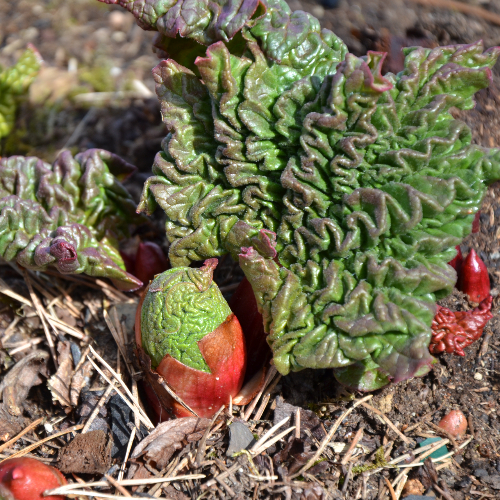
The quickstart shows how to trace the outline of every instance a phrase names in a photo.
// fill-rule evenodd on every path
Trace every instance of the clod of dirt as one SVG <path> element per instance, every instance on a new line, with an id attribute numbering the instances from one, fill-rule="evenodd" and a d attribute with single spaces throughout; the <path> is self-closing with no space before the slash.
<path id="1" fill-rule="evenodd" d="M 277 400 L 277 405 L 274 414 L 274 420 L 273 424 L 275 425 L 285 418 L 290 416 L 289 425 L 292 425 L 296 416 L 297 411 L 300 410 L 300 419 L 301 439 L 310 439 L 306 431 L 310 431 L 312 435 L 319 441 L 323 439 L 325 435 L 324 429 L 321 425 L 321 421 L 313 411 L 303 409 L 285 402 L 280 396 Z"/>
<path id="2" fill-rule="evenodd" d="M 77 435 L 70 443 L 60 450 L 58 468 L 65 473 L 70 473 L 101 474 L 106 472 L 109 468 L 111 464 L 111 460 L 112 438 L 101 430 L 97 430 L 82 434 Z"/>

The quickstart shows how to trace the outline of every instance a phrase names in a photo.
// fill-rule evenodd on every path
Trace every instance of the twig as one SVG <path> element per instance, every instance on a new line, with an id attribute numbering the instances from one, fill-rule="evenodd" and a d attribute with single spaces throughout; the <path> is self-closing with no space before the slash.
<path id="1" fill-rule="evenodd" d="M 55 316 L 47 314 L 45 316 L 47 320 L 51 325 L 52 327 L 63 331 L 76 338 L 83 341 L 87 341 L 88 339 L 87 335 L 83 332 L 69 325 Z"/>
<path id="2" fill-rule="evenodd" d="M 301 475 L 311 467 L 316 462 L 323 452 L 328 443 L 331 441 L 335 433 L 342 422 L 356 407 L 373 397 L 373 395 L 369 395 L 355 402 L 352 407 L 345 411 L 337 420 L 331 428 L 328 433 L 323 439 L 318 449 L 315 453 L 301 469 L 295 474 L 289 478 L 292 479 Z"/>
<path id="3" fill-rule="evenodd" d="M 449 439 L 443 439 L 438 442 L 434 443 L 433 442 L 434 446 L 427 451 L 416 458 L 407 465 L 413 465 L 421 461 L 433 453 L 444 445 L 449 443 Z M 395 487 L 403 477 L 403 476 L 407 474 L 407 471 L 402 471 L 396 478 L 392 483 L 392 486 Z M 440 459 L 444 459 L 441 456 Z"/>
<path id="4" fill-rule="evenodd" d="M 135 438 L 136 432 L 136 427 L 133 427 L 129 439 L 127 446 L 126 453 L 118 474 L 118 480 L 122 480 L 125 470 L 127 461 L 128 461 L 131 450 L 132 445 Z"/>
<path id="5" fill-rule="evenodd" d="M 282 420 L 272 427 L 262 435 L 258 441 L 254 444 L 250 450 L 250 452 L 253 452 L 262 447 L 264 444 L 275 431 L 286 423 L 287 423 L 290 418 L 291 417 L 287 417 Z"/>
<path id="6" fill-rule="evenodd" d="M 266 378 L 264 383 L 261 389 L 258 393 L 254 398 L 251 403 L 246 410 L 243 416 L 243 420 L 247 421 L 257 404 L 259 400 L 262 395 L 266 390 L 272 379 L 276 375 L 277 371 L 274 365 L 271 365 L 267 374 L 266 373 Z"/>
<path id="7" fill-rule="evenodd" d="M 489 342 L 493 334 L 493 331 L 489 328 L 484 337 L 483 342 L 481 346 L 481 348 L 478 354 L 478 358 L 483 356 L 487 353 L 489 345 Z"/>
<path id="8" fill-rule="evenodd" d="M 442 8 L 454 10 L 467 14 L 476 16 L 491 22 L 492 23 L 500 26 L 500 15 L 496 14 L 481 7 L 452 0 L 412 0 L 416 3 L 430 7 Z"/>
<path id="9" fill-rule="evenodd" d="M 444 486 L 443 487 L 442 489 L 438 484 L 435 483 L 431 486 L 446 500 L 454 500 L 454 499 L 449 492 L 444 489 L 445 487 L 443 483 L 440 483 Z"/>
<path id="10" fill-rule="evenodd" d="M 400 431 L 397 428 L 390 420 L 386 415 L 377 409 L 370 405 L 366 403 L 362 403 L 363 406 L 368 409 L 372 411 L 378 415 L 383 418 L 386 423 L 400 438 L 403 441 L 408 445 L 414 444 L 414 441 L 408 438 Z"/>
<path id="11" fill-rule="evenodd" d="M 408 478 L 406 474 L 398 484 L 395 491 L 396 497 L 397 500 L 399 500 L 401 496 L 403 490 L 406 484 L 408 479 Z"/>
<path id="12" fill-rule="evenodd" d="M 16 316 L 13 320 L 8 326 L 4 332 L 3 336 L 0 340 L 0 343 L 3 347 L 8 340 L 15 332 L 14 327 L 20 322 L 22 318 L 20 316 Z"/>
<path id="13" fill-rule="evenodd" d="M 1 278 L 0 280 L 0 293 L 1 293 L 14 299 L 24 304 L 29 306 L 33 306 L 32 302 L 28 299 L 21 295 L 14 292 Z"/>
<path id="14" fill-rule="evenodd" d="M 384 476 L 384 478 L 386 485 L 389 490 L 392 500 L 397 500 L 396 494 L 393 487 L 388 479 Z"/>
<path id="15" fill-rule="evenodd" d="M 118 347 L 127 367 L 130 375 L 131 371 L 125 355 L 125 348 L 124 341 L 113 321 L 111 319 L 106 309 L 103 309 L 103 316 L 108 327 Z"/>
<path id="16" fill-rule="evenodd" d="M 271 395 L 270 393 L 267 393 L 264 397 L 255 415 L 254 416 L 254 420 L 258 422 L 261 418 L 269 402 Z"/>
<path id="17" fill-rule="evenodd" d="M 195 461 L 195 467 L 201 467 L 202 462 L 204 457 L 206 446 L 206 442 L 208 438 L 211 431 L 213 425 L 225 407 L 223 404 L 221 407 L 213 417 L 209 425 L 205 431 L 199 443 Z"/>
<path id="18" fill-rule="evenodd" d="M 131 381 L 132 389 L 132 393 L 134 397 L 141 406 L 143 409 L 139 395 L 137 381 L 132 377 Z M 140 427 L 140 421 L 137 414 L 134 413 L 134 423 L 135 427 L 139 429 Z"/>
<path id="19" fill-rule="evenodd" d="M 142 416 L 146 426 L 152 429 L 154 427 L 149 418 L 145 412 L 141 407 L 139 403 L 134 397 L 132 393 L 128 388 L 121 378 L 116 373 L 110 365 L 90 346 L 90 350 L 95 357 L 110 371 L 113 376 L 123 388 L 129 397 L 137 408 L 139 412 Z"/>
<path id="20" fill-rule="evenodd" d="M 273 438 L 267 441 L 260 447 L 252 452 L 254 455 L 258 455 L 267 449 L 286 435 L 295 429 L 295 426 L 293 426 L 279 434 Z"/>
<path id="21" fill-rule="evenodd" d="M 7 449 L 24 435 L 26 434 L 35 428 L 41 423 L 43 422 L 44 418 L 43 416 L 30 424 L 23 430 L 13 438 L 8 441 L 0 446 L 0 452 Z"/>
<path id="22" fill-rule="evenodd" d="M 78 495 L 99 498 L 104 498 L 114 500 L 123 500 L 124 497 L 120 495 L 115 495 L 89 490 L 91 491 L 85 490 L 74 490 L 70 493 L 73 495 Z M 144 500 L 144 497 L 139 497 L 135 496 L 133 497 L 129 497 L 135 500 Z M 46 495 L 51 494 L 47 491 L 43 493 Z M 109 485 L 106 483 L 107 487 Z"/>
<path id="23" fill-rule="evenodd" d="M 153 425 L 147 416 L 143 416 L 141 413 L 142 409 L 137 405 L 135 405 L 128 400 L 120 391 L 116 386 L 115 388 L 117 393 L 125 403 L 133 412 L 137 414 L 142 423 L 149 429 L 154 429 Z M 99 374 L 105 379 L 108 384 L 113 384 L 112 382 L 97 365 L 90 357 L 88 359 Z M 122 380 L 117 377 L 115 378 L 119 383 Z"/>
<path id="24" fill-rule="evenodd" d="M 347 491 L 348 485 L 350 480 L 352 476 L 352 471 L 353 463 L 350 463 L 348 467 L 348 471 L 346 475 L 342 489 L 342 493 L 345 495 L 345 494 Z"/>
<path id="25" fill-rule="evenodd" d="M 203 474 L 194 474 L 189 475 L 170 477 L 137 479 L 127 479 L 115 482 L 121 486 L 137 486 L 167 482 L 200 479 L 207 477 Z M 108 481 L 94 481 L 96 482 L 83 483 L 79 484 L 73 483 L 64 485 L 59 487 L 45 492 L 45 496 L 74 494 L 74 490 L 83 487 L 100 487 L 109 486 Z"/>
<path id="26" fill-rule="evenodd" d="M 43 337 L 39 337 L 37 338 L 33 338 L 30 340 L 22 343 L 16 347 L 12 349 L 8 345 L 4 345 L 4 348 L 8 350 L 9 354 L 9 356 L 12 356 L 17 353 L 30 348 L 35 345 L 36 345 L 40 343 L 45 339 Z"/>
<path id="27" fill-rule="evenodd" d="M 87 433 L 91 425 L 97 416 L 100 410 L 104 405 L 111 392 L 116 389 L 113 381 L 108 387 L 105 392 L 101 397 L 96 406 L 87 420 L 82 430 L 82 434 Z"/>
<path id="28" fill-rule="evenodd" d="M 300 408 L 297 408 L 296 412 L 295 413 L 295 439 L 300 439 L 301 429 L 301 421 Z"/>
<path id="29" fill-rule="evenodd" d="M 40 319 L 42 323 L 49 347 L 53 360 L 56 370 L 58 367 L 58 363 L 53 340 L 50 332 L 46 323 L 45 316 L 43 309 L 40 303 L 38 298 L 34 292 L 28 273 L 25 269 L 23 272 L 24 278 L 28 288 L 31 299 Z"/>
<path id="30" fill-rule="evenodd" d="M 80 424 L 71 427 L 65 430 L 51 435 L 13 454 L 8 458 L 14 458 L 18 457 L 23 456 L 32 451 L 41 445 L 55 438 L 59 437 L 68 433 L 76 431 L 82 429 L 84 425 Z M 4 461 L 6 459 L 2 459 L 0 463 Z"/>
<path id="31" fill-rule="evenodd" d="M 364 430 L 362 426 L 356 433 L 348 449 L 341 462 L 342 465 L 346 465 L 350 458 L 356 446 L 362 437 Z"/>
<path id="32" fill-rule="evenodd" d="M 454 448 L 455 452 L 459 452 L 459 448 L 458 444 L 455 439 L 449 432 L 435 424 L 431 422 L 426 422 L 426 424 L 432 428 L 438 433 L 442 434 L 443 435 L 449 439 Z"/>
<path id="33" fill-rule="evenodd" d="M 115 479 L 110 476 L 106 474 L 104 476 L 109 483 L 113 486 L 125 497 L 131 497 L 130 493 L 120 484 Z"/>

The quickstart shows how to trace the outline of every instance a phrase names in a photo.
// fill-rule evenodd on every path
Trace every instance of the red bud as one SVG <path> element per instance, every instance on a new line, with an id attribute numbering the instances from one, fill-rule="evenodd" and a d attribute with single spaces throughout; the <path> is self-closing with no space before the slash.
<path id="1" fill-rule="evenodd" d="M 456 246 L 457 254 L 448 264 L 456 270 L 458 277 L 460 274 L 461 269 L 463 262 L 463 257 L 460 246 L 458 246 L 460 245 Z"/>
<path id="2" fill-rule="evenodd" d="M 432 323 L 432 336 L 429 351 L 433 354 L 439 354 L 445 352 L 465 356 L 464 349 L 480 338 L 486 324 L 493 316 L 491 312 L 492 300 L 491 294 L 474 309 L 467 311 L 458 311 L 454 312 L 438 305 L 436 314 Z"/>
<path id="3" fill-rule="evenodd" d="M 457 284 L 457 288 L 468 296 L 470 301 L 479 303 L 489 296 L 490 292 L 490 284 L 488 272 L 485 264 L 472 248 L 468 255 L 464 260 L 461 268 Z"/>
<path id="4" fill-rule="evenodd" d="M 230 396 L 234 398 L 242 387 L 246 364 L 246 350 L 242 331 L 239 323 L 235 315 L 231 314 L 224 323 L 197 343 L 211 371 L 207 373 L 188 367 L 169 355 L 165 356 L 156 370 L 152 370 L 149 358 L 137 342 L 139 359 L 150 387 L 146 391 L 150 403 L 160 422 L 173 416 L 179 417 L 192 416 L 191 412 L 171 397 L 164 387 L 165 382 L 185 404 L 195 411 L 198 416 L 211 418 L 223 404 L 228 405 Z M 135 337 L 140 339 L 140 321 L 136 321 L 136 329 L 139 325 L 139 334 Z"/>
<path id="5" fill-rule="evenodd" d="M 65 496 L 43 496 L 44 491 L 56 488 L 67 483 L 65 478 L 58 470 L 35 459 L 26 457 L 7 459 L 0 464 L 0 498 L 7 500 L 63 500 Z"/>
<path id="6" fill-rule="evenodd" d="M 479 232 L 480 226 L 480 212 L 479 210 L 476 214 L 472 224 L 472 233 L 476 233 Z"/>
<path id="7" fill-rule="evenodd" d="M 169 268 L 169 262 L 160 246 L 152 242 L 141 242 L 138 247 L 135 263 L 134 275 L 146 285 L 154 278 L 154 276 L 161 273 Z"/>

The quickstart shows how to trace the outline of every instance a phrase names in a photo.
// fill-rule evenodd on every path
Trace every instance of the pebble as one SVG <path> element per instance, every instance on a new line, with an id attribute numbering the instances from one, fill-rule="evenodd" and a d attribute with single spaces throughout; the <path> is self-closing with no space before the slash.
<path id="1" fill-rule="evenodd" d="M 235 422 L 229 426 L 229 445 L 227 450 L 226 455 L 230 457 L 239 452 L 249 447 L 255 443 L 255 439 L 252 433 L 249 429 L 244 423 L 240 422 Z"/>
<path id="2" fill-rule="evenodd" d="M 438 425 L 441 428 L 445 430 L 450 433 L 453 437 L 458 438 L 462 436 L 466 432 L 467 428 L 467 420 L 464 414 L 459 410 L 452 410 L 446 415 L 442 418 Z"/>
<path id="3" fill-rule="evenodd" d="M 483 375 L 481 373 L 477 372 L 474 375 L 474 379 L 477 380 L 481 380 L 483 379 Z"/>

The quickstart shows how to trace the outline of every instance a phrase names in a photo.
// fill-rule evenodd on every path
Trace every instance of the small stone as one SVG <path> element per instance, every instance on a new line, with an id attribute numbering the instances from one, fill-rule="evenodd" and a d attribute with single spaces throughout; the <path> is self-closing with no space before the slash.
<path id="1" fill-rule="evenodd" d="M 477 372 L 474 375 L 474 379 L 479 381 L 483 379 L 483 375 L 481 373 Z"/>
<path id="2" fill-rule="evenodd" d="M 230 457 L 239 452 L 249 447 L 255 443 L 255 440 L 253 434 L 245 424 L 241 422 L 235 422 L 229 426 L 229 445 L 227 451 L 225 455 Z"/>
<path id="3" fill-rule="evenodd" d="M 478 478 L 481 478 L 489 476 L 488 471 L 484 469 L 475 469 L 473 475 Z"/>
<path id="4" fill-rule="evenodd" d="M 126 23 L 126 19 L 127 15 L 123 12 L 117 10 L 110 12 L 108 19 L 109 24 L 111 28 L 115 30 L 119 30 L 123 28 L 123 27 Z"/>
<path id="5" fill-rule="evenodd" d="M 467 428 L 467 420 L 464 414 L 459 410 L 452 410 L 446 415 L 442 418 L 438 425 L 441 428 L 446 431 L 454 437 L 459 438 L 466 432 Z"/>

